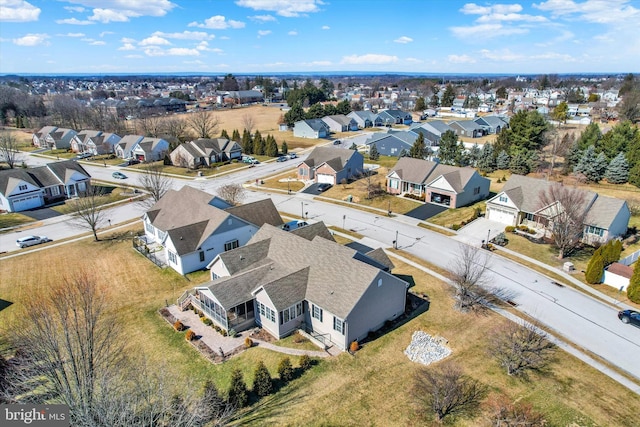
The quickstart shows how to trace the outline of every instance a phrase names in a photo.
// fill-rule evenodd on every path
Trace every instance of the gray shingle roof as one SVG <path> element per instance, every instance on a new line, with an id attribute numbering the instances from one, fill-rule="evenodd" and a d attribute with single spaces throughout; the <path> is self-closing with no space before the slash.
<path id="1" fill-rule="evenodd" d="M 269 198 L 246 204 L 227 208 L 226 211 L 231 214 L 259 227 L 260 227 L 266 223 L 275 226 L 279 226 L 283 224 L 283 221 L 274 204 L 273 203 L 272 199 Z"/>
<path id="2" fill-rule="evenodd" d="M 310 241 L 314 239 L 317 236 L 324 238 L 331 241 L 335 241 L 334 237 L 324 223 L 325 222 L 318 222 L 307 226 L 295 229 L 291 233 L 304 238 Z"/>
<path id="3" fill-rule="evenodd" d="M 316 167 L 323 163 L 327 162 L 337 172 L 343 169 L 351 157 L 355 155 L 356 151 L 347 149 L 330 147 L 315 147 L 313 150 L 305 160 L 304 163 L 311 167 Z"/>
<path id="4" fill-rule="evenodd" d="M 625 200 L 604 196 L 598 196 L 590 208 L 584 221 L 585 224 L 605 229 L 609 228 L 620 211 L 625 208 L 626 202 Z"/>

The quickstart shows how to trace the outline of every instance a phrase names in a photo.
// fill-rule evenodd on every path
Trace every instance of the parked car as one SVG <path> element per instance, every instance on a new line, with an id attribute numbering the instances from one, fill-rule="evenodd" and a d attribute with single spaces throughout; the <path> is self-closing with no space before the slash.
<path id="1" fill-rule="evenodd" d="M 333 140 L 333 145 L 341 145 L 342 141 L 341 143 L 341 140 L 335 140 L 334 142 Z"/>
<path id="2" fill-rule="evenodd" d="M 317 190 L 319 192 L 323 192 L 331 188 L 332 186 L 332 184 L 326 183 L 320 183 L 319 185 L 318 183 Z"/>
<path id="3" fill-rule="evenodd" d="M 279 156 L 281 157 L 278 157 L 277 162 L 284 162 L 288 160 L 287 157 L 283 156 Z"/>
<path id="4" fill-rule="evenodd" d="M 618 317 L 622 322 L 626 324 L 630 324 L 635 326 L 640 327 L 640 312 L 639 312 L 632 310 L 623 310 L 619 312 L 618 313 Z"/>
<path id="5" fill-rule="evenodd" d="M 52 240 L 45 236 L 26 236 L 21 238 L 17 239 L 16 243 L 18 247 L 23 248 L 44 243 L 49 242 Z"/>
<path id="6" fill-rule="evenodd" d="M 76 159 L 83 159 L 91 157 L 93 154 L 90 152 L 84 152 L 76 155 Z"/>
<path id="7" fill-rule="evenodd" d="M 308 225 L 309 224 L 305 221 L 293 220 L 295 221 L 290 221 L 286 223 L 281 228 L 285 231 L 292 231 L 298 228 L 300 228 Z"/>
<path id="8" fill-rule="evenodd" d="M 141 163 L 139 162 L 141 161 L 135 158 L 132 158 L 127 160 L 127 165 L 132 165 Z"/>
<path id="9" fill-rule="evenodd" d="M 253 164 L 258 161 L 254 158 L 250 156 L 243 156 L 242 158 L 242 162 L 245 163 L 249 164 Z"/>
<path id="10" fill-rule="evenodd" d="M 112 173 L 112 177 L 118 179 L 125 179 L 128 177 L 122 173 L 118 171 Z"/>
<path id="11" fill-rule="evenodd" d="M 289 159 L 293 159 L 297 158 L 297 157 L 296 153 L 291 153 L 287 154 L 287 156 Z"/>

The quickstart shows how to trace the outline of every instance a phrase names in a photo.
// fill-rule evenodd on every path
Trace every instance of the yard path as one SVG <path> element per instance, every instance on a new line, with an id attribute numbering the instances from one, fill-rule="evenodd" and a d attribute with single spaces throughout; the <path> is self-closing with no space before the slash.
<path id="1" fill-rule="evenodd" d="M 330 349 L 326 351 L 316 351 L 310 350 L 296 349 L 285 347 L 275 345 L 258 339 L 252 338 L 252 339 L 258 346 L 274 351 L 290 355 L 298 356 L 307 355 L 311 357 L 320 357 L 322 358 L 332 356 L 332 355 L 329 351 Z M 343 352 L 337 353 L 339 354 Z"/>

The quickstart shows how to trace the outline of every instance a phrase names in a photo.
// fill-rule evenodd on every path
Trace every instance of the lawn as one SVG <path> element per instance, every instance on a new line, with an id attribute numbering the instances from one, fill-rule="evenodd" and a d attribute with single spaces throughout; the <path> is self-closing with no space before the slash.
<path id="1" fill-rule="evenodd" d="M 429 295 L 429 310 L 376 340 L 366 343 L 354 357 L 347 354 L 318 362 L 312 369 L 274 395 L 249 408 L 239 423 L 299 425 L 373 425 L 390 426 L 425 424 L 415 418 L 412 378 L 419 366 L 406 358 L 403 353 L 414 331 L 421 330 L 446 337 L 455 354 L 450 357 L 464 366 L 466 372 L 489 386 L 492 392 L 506 393 L 511 399 L 532 403 L 536 410 L 544 412 L 550 425 L 611 426 L 632 426 L 640 410 L 640 397 L 568 355 L 561 353 L 546 371 L 531 374 L 527 380 L 508 377 L 488 355 L 484 338 L 488 331 L 506 320 L 492 313 L 486 316 L 464 315 L 454 311 L 449 286 L 395 259 L 397 274 L 411 276 L 415 282 L 414 290 Z M 184 339 L 184 333 L 175 332 L 156 312 L 159 308 L 173 301 L 184 291 L 208 279 L 205 271 L 192 275 L 188 279 L 169 269 L 160 270 L 131 248 L 130 233 L 142 231 L 140 226 L 133 227 L 100 242 L 84 240 L 63 246 L 65 257 L 48 257 L 46 250 L 1 261 L 0 296 L 13 304 L 0 312 L 0 334 L 10 334 L 14 321 L 20 317 L 21 302 L 81 268 L 87 269 L 104 288 L 107 296 L 114 302 L 113 310 L 119 320 L 118 326 L 131 354 L 137 354 L 168 377 L 176 387 L 201 387 L 206 379 L 211 379 L 224 390 L 228 385 L 233 368 L 241 369 L 250 385 L 257 362 L 262 359 L 274 376 L 282 354 L 255 347 L 219 366 L 206 362 Z M 473 426 L 482 421 L 479 417 L 472 420 L 459 420 L 456 425 Z M 291 357 L 294 367 L 298 363 L 296 357 Z M 84 260 L 79 265 L 68 260 Z"/>
<path id="2" fill-rule="evenodd" d="M 95 187 L 100 188 L 104 191 L 104 194 L 96 198 L 98 206 L 101 206 L 126 200 L 131 197 L 129 196 L 124 188 L 105 185 L 94 184 Z M 53 206 L 52 209 L 61 214 L 70 214 L 76 212 L 76 208 L 74 204 L 74 199 L 66 199 L 63 204 Z"/>
<path id="3" fill-rule="evenodd" d="M 31 223 L 35 220 L 25 215 L 20 213 L 5 213 L 0 215 L 0 230 L 6 228 L 16 227 L 27 224 Z M 1 234 L 4 231 L 0 231 Z M 13 231 L 12 229 L 8 231 Z"/>

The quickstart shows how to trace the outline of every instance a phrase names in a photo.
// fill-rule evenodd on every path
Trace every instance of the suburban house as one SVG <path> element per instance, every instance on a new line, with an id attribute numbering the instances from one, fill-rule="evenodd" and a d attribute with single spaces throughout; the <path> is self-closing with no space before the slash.
<path id="1" fill-rule="evenodd" d="M 449 125 L 458 136 L 472 138 L 477 138 L 483 136 L 484 132 L 482 127 L 472 120 L 460 120 L 458 121 L 454 121 L 449 123 Z"/>
<path id="2" fill-rule="evenodd" d="M 115 155 L 120 158 L 127 159 L 132 158 L 132 150 L 136 147 L 138 143 L 144 139 L 144 137 L 139 135 L 126 135 L 119 141 L 115 147 Z"/>
<path id="3" fill-rule="evenodd" d="M 458 208 L 487 198 L 489 194 L 490 180 L 481 176 L 475 169 L 468 167 L 458 167 L 440 164 L 436 162 L 406 157 L 401 157 L 387 176 L 387 191 L 391 194 L 401 194 L 410 193 L 426 199 L 424 201 L 448 206 L 452 208 Z"/>
<path id="4" fill-rule="evenodd" d="M 200 138 L 195 140 L 186 142 L 180 145 L 174 150 L 170 154 L 172 165 L 194 169 L 201 166 L 206 167 L 210 166 L 215 163 L 242 158 L 242 148 L 237 142 L 224 138 L 208 139 Z"/>
<path id="5" fill-rule="evenodd" d="M 399 132 L 390 133 L 376 132 L 370 138 L 366 140 L 365 144 L 367 147 L 367 151 L 370 151 L 372 146 L 375 145 L 377 150 L 380 155 L 400 157 L 403 153 L 408 153 L 413 144 L 409 142 L 404 138 L 400 137 Z"/>
<path id="6" fill-rule="evenodd" d="M 236 105 L 256 103 L 260 102 L 264 102 L 264 97 L 263 93 L 257 90 L 240 90 L 238 91 L 227 91 L 222 93 L 219 97 L 219 103 L 236 104 Z"/>
<path id="7" fill-rule="evenodd" d="M 561 184 L 519 175 L 512 175 L 507 182 L 500 193 L 487 201 L 486 218 L 506 225 L 515 226 L 522 224 L 534 229 L 543 230 L 550 234 L 550 226 L 554 218 L 563 208 L 559 202 L 543 207 L 539 196 L 552 186 Z M 600 244 L 626 233 L 631 215 L 626 201 L 611 197 L 601 196 L 594 192 L 585 190 L 577 190 L 583 192 L 584 208 L 584 225 L 582 241 L 588 244 Z"/>
<path id="8" fill-rule="evenodd" d="M 346 115 L 353 119 L 357 123 L 358 128 L 362 129 L 370 127 L 380 127 L 384 125 L 383 121 L 378 116 L 378 115 L 370 111 L 353 111 Z"/>
<path id="9" fill-rule="evenodd" d="M 75 130 L 64 128 L 60 128 L 53 126 L 46 126 L 32 136 L 33 145 L 41 148 L 56 149 L 71 149 L 71 142 L 73 138 L 77 133 Z"/>
<path id="10" fill-rule="evenodd" d="M 447 123 L 441 120 L 435 120 L 433 121 L 429 121 L 421 124 L 420 127 L 440 137 L 447 131 L 453 130 Z"/>
<path id="11" fill-rule="evenodd" d="M 326 116 L 321 119 L 329 128 L 330 132 L 341 132 L 358 131 L 358 125 L 356 121 L 350 117 L 344 115 L 338 114 L 340 115 L 334 115 Z"/>
<path id="12" fill-rule="evenodd" d="M 9 212 L 17 212 L 37 208 L 62 199 L 75 197 L 87 190 L 91 178 L 88 172 L 78 163 L 71 160 L 54 162 L 42 166 L 25 169 L 20 168 L 0 171 L 0 209 Z"/>
<path id="13" fill-rule="evenodd" d="M 412 123 L 413 121 L 411 113 L 405 112 L 401 110 L 391 109 L 379 112 L 378 117 L 383 125 L 388 126 L 395 124 L 403 124 L 408 125 Z"/>
<path id="14" fill-rule="evenodd" d="M 474 120 L 480 127 L 484 130 L 485 134 L 498 134 L 504 129 L 509 127 L 509 119 L 504 116 L 491 115 L 487 116 L 480 117 Z"/>
<path id="15" fill-rule="evenodd" d="M 278 340 L 298 330 L 304 330 L 326 348 L 333 346 L 346 351 L 352 342 L 364 339 L 369 332 L 379 329 L 386 321 L 395 319 L 404 313 L 408 283 L 379 268 L 380 264 L 377 260 L 333 241 L 309 232 L 310 226 L 289 232 L 265 224 L 252 238 L 247 245 L 218 255 L 209 265 L 212 281 L 203 284 L 184 294 L 177 302 L 183 310 L 191 304 L 199 309 L 218 326 L 227 331 L 241 331 L 259 325 Z"/>
<path id="16" fill-rule="evenodd" d="M 633 274 L 634 268 L 618 262 L 614 262 L 607 267 L 604 271 L 603 278 L 603 283 L 612 287 L 620 291 L 626 291 L 629 284 L 631 278 Z"/>
<path id="17" fill-rule="evenodd" d="M 131 150 L 131 156 L 142 162 L 150 162 L 162 160 L 169 149 L 169 142 L 160 138 L 145 138 L 137 143 Z"/>
<path id="18" fill-rule="evenodd" d="M 357 177 L 364 172 L 364 156 L 357 151 L 348 149 L 329 147 L 315 147 L 305 160 L 297 166 L 297 179 L 304 181 L 313 181 L 319 183 L 328 183 L 334 185 L 340 183 L 344 180 L 348 181 Z"/>
<path id="19" fill-rule="evenodd" d="M 206 267 L 218 254 L 246 244 L 259 228 L 266 223 L 279 227 L 283 222 L 270 198 L 240 206 L 232 206 L 220 198 L 185 185 L 179 190 L 170 190 L 143 215 L 146 244 L 162 244 L 162 256 L 166 259 L 169 266 L 181 274 L 186 274 Z"/>
<path id="20" fill-rule="evenodd" d="M 321 119 L 310 119 L 308 120 L 303 120 L 295 122 L 293 132 L 294 137 L 309 138 L 315 139 L 328 137 L 330 132 L 329 126 Z"/>
<path id="21" fill-rule="evenodd" d="M 71 151 L 78 153 L 90 153 L 94 155 L 109 154 L 114 153 L 114 147 L 121 139 L 116 133 L 105 133 L 101 131 L 91 130 L 83 130 L 74 136 L 71 142 Z"/>

